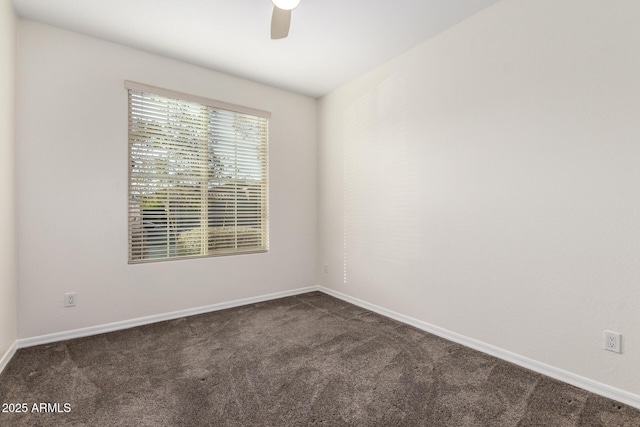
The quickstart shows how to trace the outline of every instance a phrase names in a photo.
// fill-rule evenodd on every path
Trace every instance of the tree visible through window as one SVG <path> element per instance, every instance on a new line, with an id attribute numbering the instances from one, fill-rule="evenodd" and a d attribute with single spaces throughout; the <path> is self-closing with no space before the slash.
<path id="1" fill-rule="evenodd" d="M 235 254 L 268 250 L 267 171 L 268 113 L 133 83 L 127 82 L 129 93 L 129 262 L 139 262 L 170 258 Z"/>

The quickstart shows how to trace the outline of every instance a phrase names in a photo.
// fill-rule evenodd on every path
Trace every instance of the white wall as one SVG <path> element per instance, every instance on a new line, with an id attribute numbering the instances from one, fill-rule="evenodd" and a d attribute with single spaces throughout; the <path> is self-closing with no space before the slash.
<path id="1" fill-rule="evenodd" d="M 10 0 L 0 0 L 0 360 L 15 342 L 17 331 L 17 282 L 16 275 L 17 258 L 16 233 L 15 170 L 14 166 L 15 156 L 14 118 L 16 53 L 16 18 Z"/>
<path id="2" fill-rule="evenodd" d="M 17 133 L 19 279 L 19 338 L 25 338 L 208 305 L 316 285 L 317 211 L 316 123 L 318 106 L 316 100 L 154 55 L 28 21 L 20 21 L 18 35 Z M 123 85 L 124 80 L 131 80 L 224 101 L 271 111 L 270 135 L 270 253 L 132 265 L 127 265 L 127 93 Z M 63 294 L 72 291 L 77 292 L 78 305 L 73 308 L 63 308 Z"/>
<path id="3" fill-rule="evenodd" d="M 320 285 L 476 340 L 631 393 L 640 394 L 638 371 L 640 364 L 640 186 L 640 3 L 635 0 L 554 1 L 504 0 L 321 99 L 319 108 L 320 238 L 319 264 L 328 263 L 329 274 L 320 273 Z M 623 333 L 623 355 L 603 351 L 603 332 L 606 328 Z"/>

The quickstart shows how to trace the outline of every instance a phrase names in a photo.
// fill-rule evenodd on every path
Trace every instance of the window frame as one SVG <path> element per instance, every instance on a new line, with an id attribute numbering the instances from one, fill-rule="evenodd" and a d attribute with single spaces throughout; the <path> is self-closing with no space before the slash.
<path id="1" fill-rule="evenodd" d="M 128 264 L 138 264 L 226 256 L 265 253 L 269 251 L 269 135 L 269 120 L 272 113 L 254 108 L 229 103 L 140 83 L 125 80 L 124 86 L 127 91 L 127 111 L 128 123 L 127 127 L 128 181 L 127 195 L 128 247 Z M 200 228 L 206 228 L 206 232 L 200 231 L 202 237 L 201 248 L 206 245 L 206 253 L 180 255 L 176 254 L 162 257 L 146 257 L 136 258 L 134 248 L 133 213 L 132 204 L 133 155 L 132 150 L 133 146 L 131 128 L 132 124 L 131 91 L 197 104 L 204 107 L 228 113 L 237 113 L 265 119 L 265 132 L 263 152 L 263 158 L 260 162 L 262 173 L 265 179 L 260 181 L 260 227 L 256 229 L 260 234 L 261 245 L 246 249 L 239 248 L 236 234 L 234 247 L 210 252 L 211 237 L 210 233 L 211 225 L 205 227 L 201 224 Z M 238 211 L 233 218 L 236 224 L 230 227 L 238 229 Z M 233 200 L 237 207 L 238 188 L 236 186 Z M 206 217 L 209 225 L 213 217 L 207 215 L 200 217 L 201 221 Z M 149 237 L 143 237 L 143 248 L 147 248 L 151 244 L 144 240 Z M 209 213 L 212 208 L 210 204 L 202 205 Z M 174 242 L 174 250 L 178 250 L 178 244 Z M 144 236 L 145 231 L 136 230 Z M 208 194 L 208 190 L 204 187 L 203 191 Z M 138 211 L 141 212 L 141 205 L 138 205 Z M 206 196 L 203 203 L 207 203 Z M 167 235 L 169 228 L 167 224 Z"/>

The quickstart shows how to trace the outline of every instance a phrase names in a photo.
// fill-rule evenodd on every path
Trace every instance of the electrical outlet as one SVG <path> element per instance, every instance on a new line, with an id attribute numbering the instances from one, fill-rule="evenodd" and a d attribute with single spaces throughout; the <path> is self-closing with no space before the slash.
<path id="1" fill-rule="evenodd" d="M 66 293 L 65 296 L 65 307 L 71 307 L 76 305 L 76 293 L 74 292 L 70 293 Z"/>
<path id="2" fill-rule="evenodd" d="M 622 334 L 610 331 L 604 331 L 605 340 L 604 347 L 606 350 L 618 353 L 621 353 L 621 335 Z"/>

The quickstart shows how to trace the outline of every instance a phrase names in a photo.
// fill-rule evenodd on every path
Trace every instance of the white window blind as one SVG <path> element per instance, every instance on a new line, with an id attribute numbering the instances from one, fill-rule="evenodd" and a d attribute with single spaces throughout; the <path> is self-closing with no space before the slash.
<path id="1" fill-rule="evenodd" d="M 126 81 L 129 97 L 129 262 L 133 263 L 178 258 L 236 254 L 266 251 L 268 247 L 268 123 L 269 113 Z"/>

